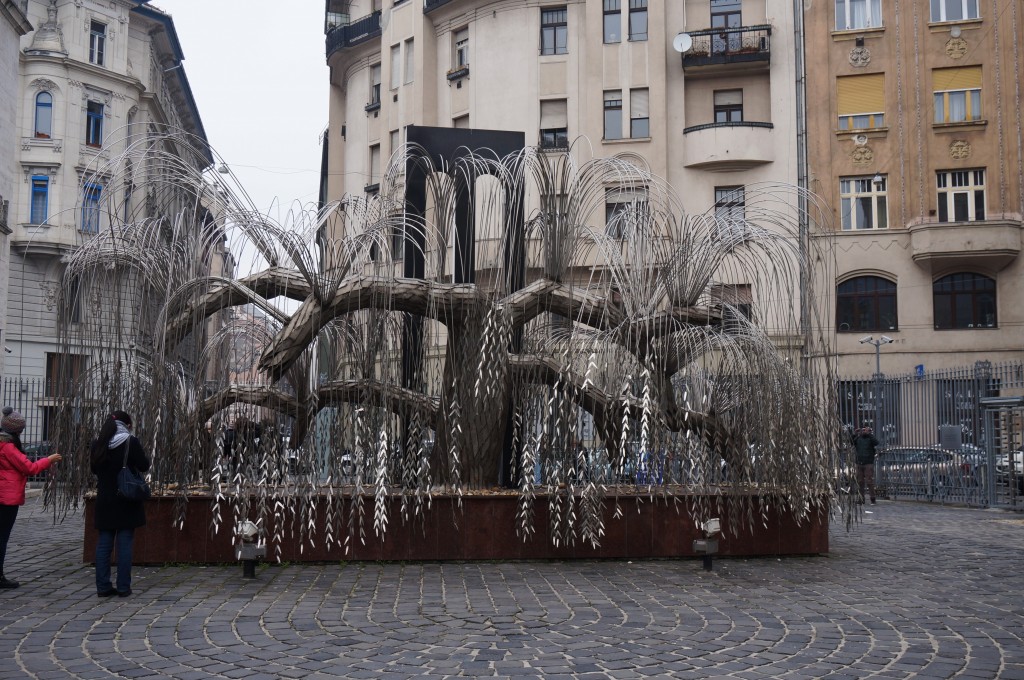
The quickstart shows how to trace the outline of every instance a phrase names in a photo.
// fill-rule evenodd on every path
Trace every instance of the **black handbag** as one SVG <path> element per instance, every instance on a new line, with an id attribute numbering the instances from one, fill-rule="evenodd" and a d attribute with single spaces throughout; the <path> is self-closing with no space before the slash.
<path id="1" fill-rule="evenodd" d="M 130 448 L 130 439 L 125 444 L 125 452 L 122 469 L 118 472 L 117 485 L 118 495 L 128 500 L 138 502 L 144 501 L 150 498 L 151 492 L 149 487 L 143 476 L 128 466 L 128 455 Z"/>

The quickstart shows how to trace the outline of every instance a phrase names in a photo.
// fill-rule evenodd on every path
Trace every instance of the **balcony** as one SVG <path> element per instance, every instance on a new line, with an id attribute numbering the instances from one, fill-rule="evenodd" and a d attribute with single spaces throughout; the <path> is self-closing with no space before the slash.
<path id="1" fill-rule="evenodd" d="M 43 150 L 48 150 L 55 154 L 60 154 L 62 151 L 63 139 L 55 139 L 48 137 L 23 137 L 21 140 L 21 147 L 23 151 L 31 151 L 36 149 Z"/>
<path id="2" fill-rule="evenodd" d="M 686 167 L 703 169 L 714 172 L 728 172 L 744 170 L 772 162 L 775 155 L 772 122 L 745 122 L 711 123 L 684 128 L 684 163 Z"/>
<path id="3" fill-rule="evenodd" d="M 685 72 L 696 69 L 717 71 L 730 69 L 736 66 L 767 66 L 770 61 L 770 47 L 771 25 L 759 25 L 746 27 L 706 29 L 689 33 L 693 44 L 682 56 L 682 66 Z"/>
<path id="4" fill-rule="evenodd" d="M 953 267 L 982 267 L 997 271 L 1011 263 L 1020 253 L 1022 240 L 1021 233 L 1022 229 L 1020 220 L 987 220 L 971 222 L 929 222 L 910 226 L 912 259 L 918 264 L 928 269 L 943 269 Z"/>
<path id="5" fill-rule="evenodd" d="M 423 5 L 423 10 L 424 14 L 426 14 L 452 1 L 450 0 L 424 0 Z"/>
<path id="6" fill-rule="evenodd" d="M 356 20 L 349 24 L 331 29 L 326 36 L 326 55 L 328 60 L 337 51 L 364 43 L 373 38 L 381 36 L 381 12 L 378 11 Z"/>

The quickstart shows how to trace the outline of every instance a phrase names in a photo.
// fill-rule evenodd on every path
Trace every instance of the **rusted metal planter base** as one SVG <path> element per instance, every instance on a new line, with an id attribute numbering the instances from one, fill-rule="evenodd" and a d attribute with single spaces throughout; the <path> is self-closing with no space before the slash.
<path id="1" fill-rule="evenodd" d="M 329 551 L 321 528 L 302 549 L 288 519 L 279 558 L 287 562 L 497 560 L 547 559 L 664 558 L 695 557 L 693 542 L 702 536 L 691 520 L 670 502 L 631 497 L 618 499 L 624 515 L 614 519 L 614 498 L 605 499 L 605 534 L 598 549 L 577 541 L 576 545 L 555 547 L 550 539 L 548 498 L 539 496 L 535 502 L 535 533 L 525 541 L 515 533 L 518 497 L 511 495 L 464 495 L 460 511 L 451 497 L 434 497 L 433 506 L 422 518 L 403 524 L 396 499 L 392 503 L 387 533 L 380 539 L 372 530 L 372 499 L 369 503 L 364 545 L 354 536 L 346 553 L 343 534 L 337 535 Z M 210 499 L 200 496 L 189 499 L 183 528 L 174 527 L 175 498 L 154 498 L 146 502 L 147 525 L 136 532 L 133 554 L 134 564 L 190 563 L 201 564 L 236 562 L 227 504 L 221 506 L 224 521 L 216 535 L 211 534 L 212 507 Z M 757 522 L 752 531 L 744 525 L 734 535 L 724 515 L 717 556 L 723 557 L 827 554 L 828 550 L 828 514 L 823 510 L 797 523 L 789 513 L 769 512 L 764 524 Z M 96 537 L 93 523 L 94 499 L 86 499 L 86 524 L 83 560 L 90 563 L 94 560 Z M 267 548 L 268 560 L 278 556 L 273 542 Z M 316 514 L 322 525 L 323 507 Z"/>

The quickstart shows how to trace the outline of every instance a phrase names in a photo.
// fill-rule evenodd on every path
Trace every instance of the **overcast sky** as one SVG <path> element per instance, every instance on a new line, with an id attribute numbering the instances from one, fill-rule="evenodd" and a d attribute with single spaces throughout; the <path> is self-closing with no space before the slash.
<path id="1" fill-rule="evenodd" d="M 184 65 L 211 147 L 227 161 L 258 210 L 282 221 L 295 199 L 305 203 L 316 201 L 321 154 L 319 138 L 328 121 L 328 72 L 325 59 L 324 0 L 295 0 L 285 3 L 267 0 L 153 0 L 152 5 L 172 15 L 184 56 Z"/>

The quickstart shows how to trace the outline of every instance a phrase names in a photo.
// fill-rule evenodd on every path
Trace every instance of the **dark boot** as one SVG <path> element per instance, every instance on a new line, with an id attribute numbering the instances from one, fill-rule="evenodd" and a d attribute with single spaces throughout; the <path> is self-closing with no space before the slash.
<path id="1" fill-rule="evenodd" d="M 3 574 L 0 574 L 0 589 L 11 589 L 18 588 L 20 584 L 18 582 L 7 579 Z"/>

